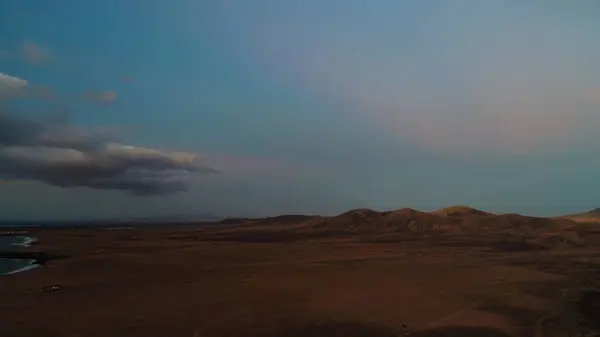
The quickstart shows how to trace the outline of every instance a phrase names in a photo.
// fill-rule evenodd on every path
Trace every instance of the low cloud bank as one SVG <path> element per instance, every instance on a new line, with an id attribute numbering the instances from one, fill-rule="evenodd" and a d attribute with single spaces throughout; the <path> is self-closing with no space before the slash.
<path id="1" fill-rule="evenodd" d="M 174 193 L 187 190 L 194 175 L 216 173 L 216 170 L 200 162 L 195 154 L 184 152 L 169 152 L 156 149 L 125 145 L 117 140 L 108 128 L 89 129 L 62 123 L 55 123 L 23 118 L 6 106 L 0 106 L 0 179 L 9 180 L 34 180 L 61 187 L 86 187 L 100 189 L 122 190 L 137 195 L 157 195 Z"/>

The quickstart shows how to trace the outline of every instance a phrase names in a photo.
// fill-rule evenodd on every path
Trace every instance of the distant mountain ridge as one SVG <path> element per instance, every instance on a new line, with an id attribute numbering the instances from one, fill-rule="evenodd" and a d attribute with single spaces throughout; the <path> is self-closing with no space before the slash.
<path id="1" fill-rule="evenodd" d="M 473 208 L 466 206 L 458 205 L 440 209 L 435 211 L 431 212 L 433 214 L 447 216 L 490 216 L 495 214 L 490 213 Z"/>
<path id="2" fill-rule="evenodd" d="M 366 240 L 370 242 L 411 242 L 411 240 L 428 239 L 437 244 L 474 245 L 492 242 L 509 250 L 550 249 L 561 247 L 569 247 L 586 245 L 579 235 L 577 222 L 563 218 L 547 218 L 526 216 L 517 214 L 494 214 L 464 206 L 454 206 L 431 212 L 424 212 L 409 208 L 381 212 L 366 208 L 355 209 L 333 216 L 288 215 L 262 218 L 232 218 L 221 221 L 222 227 L 212 226 L 210 232 L 204 232 L 210 240 L 249 242 L 269 242 L 329 238 L 337 237 L 342 240 Z"/>
<path id="3" fill-rule="evenodd" d="M 527 216 L 516 214 L 496 214 L 462 205 L 457 205 L 426 212 L 408 208 L 380 212 L 372 209 L 364 208 L 353 209 L 334 216 L 309 215 L 301 214 L 288 214 L 266 217 L 225 217 L 208 214 L 203 214 L 188 216 L 140 217 L 126 218 L 113 218 L 82 220 L 52 220 L 0 221 L 0 228 L 15 227 L 69 227 L 80 226 L 84 227 L 122 225 L 155 225 L 209 223 L 227 225 L 297 226 L 306 225 L 333 230 L 372 231 L 391 231 L 400 227 L 406 227 L 409 223 L 414 228 L 418 227 L 429 228 L 447 228 L 452 227 L 463 228 L 467 225 L 491 223 L 495 224 L 506 223 L 539 223 L 557 220 L 600 222 L 600 207 L 587 212 L 548 218 Z"/>
<path id="4" fill-rule="evenodd" d="M 478 232 L 513 229 L 522 230 L 536 230 L 554 227 L 569 228 L 573 222 L 567 219 L 557 219 L 525 216 L 516 214 L 504 214 L 498 215 L 466 206 L 453 206 L 430 212 L 424 212 L 409 208 L 380 212 L 366 208 L 355 209 L 333 216 L 289 215 L 261 218 L 230 218 L 220 221 L 221 224 L 234 225 L 240 225 L 250 228 L 254 226 L 274 226 L 280 229 L 292 228 L 310 231 L 318 231 L 356 233 L 377 233 L 434 231 L 451 232 L 474 231 Z"/>

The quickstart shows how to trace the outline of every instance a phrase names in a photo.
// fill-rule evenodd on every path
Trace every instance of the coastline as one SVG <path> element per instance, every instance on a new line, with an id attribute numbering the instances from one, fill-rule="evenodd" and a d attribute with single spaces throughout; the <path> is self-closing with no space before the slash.
<path id="1" fill-rule="evenodd" d="M 24 247 L 31 247 L 31 245 L 37 241 L 37 238 L 33 237 L 34 236 L 19 235 L 15 235 L 15 237 L 18 237 L 23 238 L 22 241 L 23 242 L 16 242 L 11 244 L 11 246 Z"/>
<path id="2" fill-rule="evenodd" d="M 6 275 L 10 275 L 19 273 L 34 269 L 40 267 L 40 264 L 36 263 L 36 259 L 24 259 L 16 258 L 14 259 L 10 259 L 10 260 L 27 262 L 27 264 L 20 268 L 9 271 L 8 272 L 0 273 L 0 276 Z"/>
<path id="3" fill-rule="evenodd" d="M 16 241 L 10 243 L 6 246 L 0 248 L 0 259 L 8 260 L 9 265 L 14 264 L 23 266 L 4 272 L 0 272 L 0 275 L 9 275 L 27 271 L 40 267 L 47 259 L 46 254 L 45 253 L 24 251 L 20 249 L 22 248 L 26 249 L 32 246 L 33 243 L 37 242 L 37 238 L 33 236 L 25 235 L 30 233 L 24 232 L 16 233 L 9 232 L 0 234 L 3 237 L 9 237 Z"/>

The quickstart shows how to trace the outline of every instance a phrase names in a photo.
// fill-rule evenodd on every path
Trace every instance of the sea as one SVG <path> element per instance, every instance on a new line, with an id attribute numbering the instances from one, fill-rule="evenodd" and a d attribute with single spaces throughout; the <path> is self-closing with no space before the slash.
<path id="1" fill-rule="evenodd" d="M 26 271 L 38 267 L 38 266 L 33 259 L 22 259 L 0 258 L 0 275 L 7 275 Z M 0 235 L 0 251 L 18 251 L 18 250 L 28 246 L 36 240 L 32 237 L 20 235 Z"/>

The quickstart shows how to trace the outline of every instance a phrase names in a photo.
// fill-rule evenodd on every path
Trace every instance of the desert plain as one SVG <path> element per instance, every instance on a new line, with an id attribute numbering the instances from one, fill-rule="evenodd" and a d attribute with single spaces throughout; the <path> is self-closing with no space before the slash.
<path id="1" fill-rule="evenodd" d="M 20 229 L 39 239 L 26 253 L 37 255 L 43 266 L 29 271 L 0 277 L 0 337 L 234 337 L 328 337 L 332 336 L 363 337 L 409 336 L 422 337 L 495 337 L 510 336 L 559 337 L 600 336 L 600 227 L 597 223 L 578 222 L 565 218 L 536 218 L 513 214 L 497 215 L 462 207 L 427 213 L 408 209 L 386 212 L 358 209 L 333 217 L 293 215 L 259 219 L 229 219 L 221 222 L 178 225 L 77 227 Z"/>

